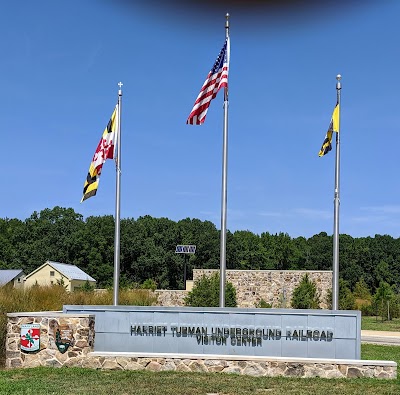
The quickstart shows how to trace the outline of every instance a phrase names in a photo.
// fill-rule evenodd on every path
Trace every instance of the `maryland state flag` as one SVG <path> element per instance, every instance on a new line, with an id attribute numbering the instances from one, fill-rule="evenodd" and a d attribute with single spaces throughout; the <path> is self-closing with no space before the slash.
<path id="1" fill-rule="evenodd" d="M 337 103 L 334 109 L 328 130 L 321 148 L 319 152 L 319 156 L 321 157 L 328 153 L 332 148 L 331 144 L 332 138 L 332 133 L 335 132 L 339 133 L 339 126 L 340 112 L 339 103 Z"/>
<path id="2" fill-rule="evenodd" d="M 117 116 L 118 104 L 117 104 L 114 110 L 95 152 L 91 163 L 89 169 L 86 180 L 84 184 L 83 195 L 81 202 L 93 196 L 95 196 L 98 188 L 99 180 L 104 162 L 108 159 L 113 159 L 114 155 L 116 135 Z"/>

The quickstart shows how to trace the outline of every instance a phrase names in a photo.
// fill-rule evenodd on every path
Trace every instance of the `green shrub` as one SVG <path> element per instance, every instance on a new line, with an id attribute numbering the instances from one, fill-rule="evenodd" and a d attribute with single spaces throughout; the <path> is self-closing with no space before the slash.
<path id="1" fill-rule="evenodd" d="M 309 280 L 308 274 L 305 274 L 301 281 L 299 285 L 294 289 L 292 297 L 291 302 L 292 307 L 296 309 L 318 309 L 320 301 L 319 300 L 319 296 L 317 292 L 316 286 L 313 281 Z"/>
<path id="2" fill-rule="evenodd" d="M 208 276 L 203 275 L 201 278 L 195 281 L 193 288 L 185 299 L 185 303 L 187 306 L 198 307 L 219 307 L 220 283 L 220 277 L 218 273 L 215 274 Z M 230 282 L 226 282 L 225 293 L 225 307 L 237 307 L 236 294 L 236 290 Z"/>
<path id="3" fill-rule="evenodd" d="M 360 309 L 362 314 L 362 316 L 372 316 L 376 315 L 376 309 L 374 305 L 372 304 L 364 304 L 362 305 L 358 305 L 357 309 Z"/>
<path id="4" fill-rule="evenodd" d="M 151 289 L 153 292 L 156 288 L 157 290 L 157 284 L 155 280 L 151 279 L 146 279 L 141 286 L 142 289 Z"/>
<path id="5" fill-rule="evenodd" d="M 257 308 L 272 308 L 272 304 L 271 304 L 267 302 L 263 299 L 262 299 L 254 306 Z"/>
<path id="6" fill-rule="evenodd" d="M 95 288 L 94 285 L 90 284 L 89 280 L 86 280 L 84 284 L 79 288 L 79 291 L 86 292 L 93 292 Z"/>

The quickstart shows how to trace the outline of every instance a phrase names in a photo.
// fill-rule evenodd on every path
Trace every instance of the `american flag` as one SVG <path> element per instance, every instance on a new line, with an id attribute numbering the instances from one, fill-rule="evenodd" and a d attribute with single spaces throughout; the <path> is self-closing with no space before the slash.
<path id="1" fill-rule="evenodd" d="M 223 87 L 228 87 L 229 54 L 230 51 L 229 46 L 229 38 L 227 38 L 216 60 L 203 85 L 187 120 L 186 123 L 193 125 L 200 125 L 204 123 L 209 105 L 210 107 L 211 100 L 215 98 L 219 90 Z"/>

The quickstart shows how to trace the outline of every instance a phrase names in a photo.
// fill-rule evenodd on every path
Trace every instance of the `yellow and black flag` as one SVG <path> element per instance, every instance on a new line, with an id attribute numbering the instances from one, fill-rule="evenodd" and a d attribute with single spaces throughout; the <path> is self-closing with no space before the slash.
<path id="1" fill-rule="evenodd" d="M 99 180 L 104 162 L 108 159 L 113 159 L 114 155 L 117 125 L 117 114 L 118 104 L 114 110 L 95 152 L 84 184 L 83 195 L 81 202 L 93 196 L 95 196 L 98 188 Z"/>
<path id="2" fill-rule="evenodd" d="M 332 148 L 331 144 L 332 138 L 332 133 L 335 132 L 339 133 L 339 131 L 340 108 L 339 103 L 337 103 L 334 109 L 328 130 L 321 148 L 319 152 L 319 156 L 321 157 L 328 153 Z"/>

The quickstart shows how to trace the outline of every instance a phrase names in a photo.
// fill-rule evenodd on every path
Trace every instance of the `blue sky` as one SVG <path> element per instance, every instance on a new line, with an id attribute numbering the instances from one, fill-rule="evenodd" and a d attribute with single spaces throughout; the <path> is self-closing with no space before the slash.
<path id="1" fill-rule="evenodd" d="M 71 207 L 85 216 L 115 214 L 115 168 L 112 160 L 105 163 L 97 195 L 81 204 L 83 183 L 94 151 L 116 103 L 119 80 L 123 82 L 122 135 L 122 185 L 121 218 L 144 216 L 166 217 L 176 221 L 187 217 L 213 221 L 220 228 L 223 112 L 221 91 L 211 105 L 203 126 L 189 126 L 185 122 L 203 82 L 224 42 L 225 11 L 230 12 L 231 62 L 229 81 L 228 208 L 227 225 L 228 230 L 248 230 L 259 234 L 264 231 L 309 237 L 322 231 L 333 234 L 334 150 L 322 158 L 317 157 L 336 101 L 336 74 L 342 74 L 340 221 L 340 232 L 359 237 L 380 234 L 400 236 L 400 187 L 397 148 L 400 144 L 399 125 L 400 52 L 398 48 L 400 1 L 346 2 L 347 6 L 317 8 L 317 2 L 302 8 L 291 8 L 290 1 L 283 9 L 255 6 L 242 9 L 236 5 L 229 9 L 208 3 L 198 8 L 195 1 L 190 9 L 181 2 L 91 0 L 79 2 L 38 0 L 2 3 L 0 77 L 3 142 L 0 217 L 25 219 L 35 211 L 56 206 Z"/>

